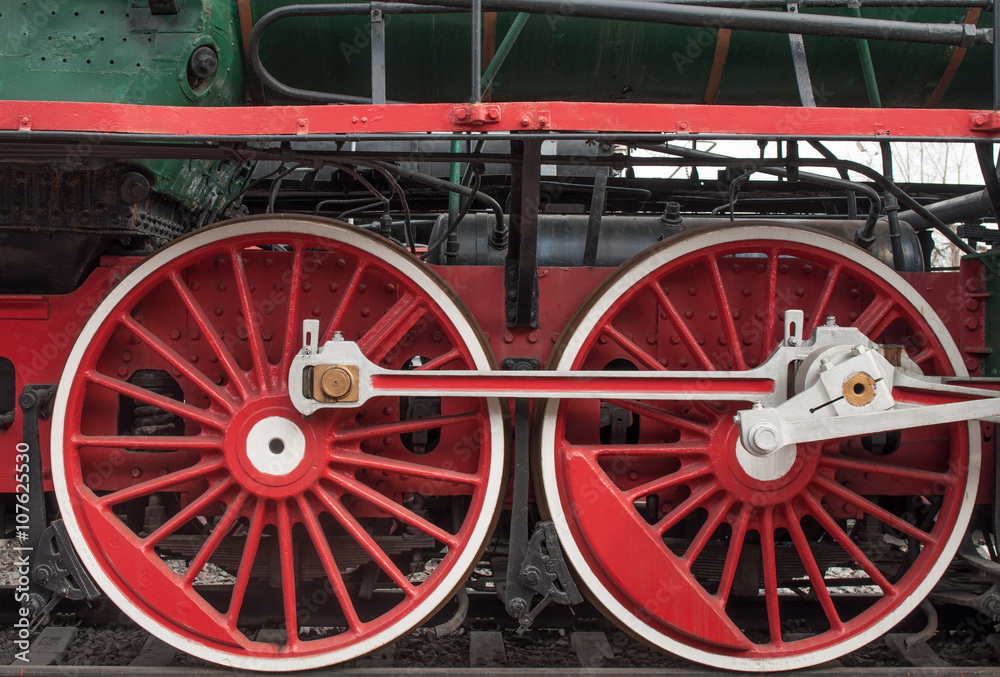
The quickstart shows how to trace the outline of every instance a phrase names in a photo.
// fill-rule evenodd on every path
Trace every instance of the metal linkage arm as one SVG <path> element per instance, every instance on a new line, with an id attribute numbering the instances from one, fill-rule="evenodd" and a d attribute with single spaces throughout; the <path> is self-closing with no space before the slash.
<path id="1" fill-rule="evenodd" d="M 334 339 L 320 348 L 315 339 L 319 334 L 318 321 L 306 320 L 305 327 L 306 346 L 293 360 L 289 376 L 289 387 L 293 404 L 302 414 L 309 415 L 323 408 L 351 408 L 360 406 L 373 397 L 455 396 L 463 397 L 534 398 L 624 398 L 670 400 L 703 400 L 758 401 L 775 393 L 776 383 L 769 370 L 762 368 L 744 372 L 617 372 L 591 371 L 569 372 L 548 371 L 520 372 L 452 370 L 442 371 L 400 371 L 384 369 L 368 360 L 355 342 Z"/>
<path id="2" fill-rule="evenodd" d="M 812 377 L 812 384 L 784 403 L 772 408 L 758 407 L 738 413 L 736 417 L 741 429 L 741 441 L 750 454 L 765 457 L 801 443 L 868 435 L 902 429 L 974 420 L 1000 421 L 1000 399 L 996 392 L 970 387 L 947 385 L 933 378 L 912 376 L 891 366 L 882 355 L 861 345 L 829 351 Z"/>

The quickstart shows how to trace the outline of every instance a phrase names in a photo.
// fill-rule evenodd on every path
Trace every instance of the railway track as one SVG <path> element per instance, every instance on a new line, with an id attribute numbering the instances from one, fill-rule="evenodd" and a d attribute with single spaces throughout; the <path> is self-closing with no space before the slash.
<path id="1" fill-rule="evenodd" d="M 646 675 L 709 674 L 696 664 L 651 650 L 605 622 L 590 605 L 580 605 L 576 615 L 553 615 L 543 627 L 523 633 L 496 623 L 503 616 L 495 597 L 475 595 L 466 622 L 458 630 L 439 637 L 432 623 L 369 655 L 334 670 L 318 670 L 310 674 L 405 674 L 434 675 L 515 673 L 522 675 L 550 675 L 588 673 Z M 12 647 L 13 629 L 6 621 L 0 630 L 0 677 L 7 675 L 198 675 L 234 674 L 231 670 L 213 666 L 176 650 L 99 605 L 89 616 L 59 615 L 53 620 L 64 625 L 50 625 L 34 636 L 27 663 L 17 659 Z M 878 675 L 991 675 L 1000 674 L 1000 636 L 995 625 L 964 608 L 940 604 L 937 628 L 928 628 L 920 612 L 913 613 L 891 633 L 847 655 L 801 673 L 815 675 Z M 276 630 L 261 628 L 254 639 L 268 642 Z"/>

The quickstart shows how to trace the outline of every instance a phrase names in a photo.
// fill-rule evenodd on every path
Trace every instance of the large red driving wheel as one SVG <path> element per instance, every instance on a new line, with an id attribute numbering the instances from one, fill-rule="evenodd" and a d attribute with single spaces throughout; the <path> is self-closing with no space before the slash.
<path id="1" fill-rule="evenodd" d="M 664 402 L 629 400 L 549 400 L 543 409 L 540 436 L 541 493 L 570 561 L 592 599 L 626 630 L 657 647 L 715 667 L 748 670 L 785 670 L 823 663 L 877 638 L 918 605 L 949 565 L 967 526 L 978 480 L 980 443 L 978 423 L 963 423 L 797 445 L 790 467 L 750 472 L 738 456 L 739 431 L 733 415 L 750 402 Z M 806 338 L 820 322 L 857 327 L 905 370 L 926 375 L 966 375 L 959 353 L 940 320 L 901 277 L 851 244 L 804 229 L 755 225 L 702 231 L 677 238 L 626 263 L 580 310 L 563 334 L 551 367 L 562 370 L 745 370 L 763 364 L 783 337 L 784 310 L 804 310 Z"/>
<path id="2" fill-rule="evenodd" d="M 288 395 L 289 366 L 302 344 L 303 319 L 319 319 L 323 343 L 339 335 L 356 342 L 371 361 L 395 369 L 490 369 L 492 361 L 478 329 L 441 280 L 401 249 L 354 227 L 320 219 L 267 217 L 223 224 L 182 238 L 141 264 L 100 304 L 73 349 L 58 387 L 52 436 L 52 465 L 60 510 L 80 556 L 103 591 L 140 625 L 172 645 L 210 661 L 249 669 L 298 670 L 347 661 L 393 641 L 434 613 L 463 585 L 492 531 L 501 495 L 504 461 L 504 431 L 499 402 L 480 398 L 376 398 L 357 408 L 319 411 L 306 419 L 293 407 Z M 268 621 L 279 628 L 280 637 L 259 641 L 249 627 Z"/>

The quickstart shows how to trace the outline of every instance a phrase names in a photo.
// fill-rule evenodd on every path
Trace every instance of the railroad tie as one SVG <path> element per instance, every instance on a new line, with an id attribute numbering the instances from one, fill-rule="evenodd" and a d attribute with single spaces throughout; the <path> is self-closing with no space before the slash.
<path id="1" fill-rule="evenodd" d="M 469 633 L 470 643 L 470 667 L 491 667 L 503 665 L 506 661 L 506 653 L 502 633 L 498 631 L 473 631 Z"/>
<path id="2" fill-rule="evenodd" d="M 29 650 L 30 666 L 47 666 L 57 664 L 66 654 L 69 646 L 77 634 L 77 627 L 45 627 L 31 644 Z M 25 665 L 25 663 L 16 659 L 10 665 Z"/>
<path id="3" fill-rule="evenodd" d="M 158 667 L 173 665 L 178 652 L 174 647 L 170 646 L 153 635 L 149 635 L 146 640 L 139 653 L 130 663 L 131 666 Z"/>
<path id="4" fill-rule="evenodd" d="M 909 647 L 905 641 L 909 635 L 902 633 L 891 633 L 884 636 L 885 643 L 901 657 L 915 667 L 951 667 L 951 664 L 940 657 L 924 641 Z"/>
<path id="5" fill-rule="evenodd" d="M 362 658 L 357 660 L 356 667 L 363 668 L 389 668 L 393 667 L 395 658 L 395 644 L 390 644 L 379 648 Z"/>
<path id="6" fill-rule="evenodd" d="M 582 667 L 596 668 L 603 667 L 605 659 L 609 660 L 613 659 L 613 652 L 609 642 L 604 632 L 574 632 L 571 637 L 571 644 Z"/>

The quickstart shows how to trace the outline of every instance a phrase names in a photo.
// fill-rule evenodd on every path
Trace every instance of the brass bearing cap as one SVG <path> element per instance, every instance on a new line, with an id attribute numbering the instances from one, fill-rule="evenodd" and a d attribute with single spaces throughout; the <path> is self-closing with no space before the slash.
<path id="1" fill-rule="evenodd" d="M 843 396 L 846 402 L 851 405 L 857 407 L 863 406 L 869 404 L 875 397 L 876 380 L 866 372 L 857 372 L 844 381 L 843 388 Z"/>
<path id="2" fill-rule="evenodd" d="M 345 369 L 338 366 L 327 369 L 322 375 L 320 384 L 323 392 L 329 397 L 333 399 L 338 400 L 347 395 L 351 390 L 353 383 L 351 374 Z"/>

